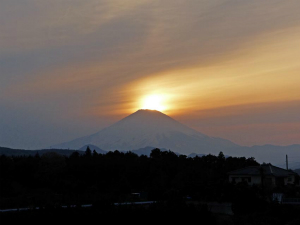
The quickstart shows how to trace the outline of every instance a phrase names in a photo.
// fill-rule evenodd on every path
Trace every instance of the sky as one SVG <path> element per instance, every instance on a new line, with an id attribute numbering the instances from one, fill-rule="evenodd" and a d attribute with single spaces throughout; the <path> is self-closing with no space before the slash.
<path id="1" fill-rule="evenodd" d="M 0 146 L 28 149 L 44 148 L 79 137 L 92 134 L 114 123 L 141 108 L 145 107 L 145 100 L 155 96 L 160 100 L 161 111 L 182 123 L 208 135 L 228 139 L 238 144 L 247 146 L 268 144 L 281 145 L 300 144 L 300 0 L 283 1 L 279 0 L 188 0 L 184 1 L 174 0 L 50 0 L 0 0 Z"/>

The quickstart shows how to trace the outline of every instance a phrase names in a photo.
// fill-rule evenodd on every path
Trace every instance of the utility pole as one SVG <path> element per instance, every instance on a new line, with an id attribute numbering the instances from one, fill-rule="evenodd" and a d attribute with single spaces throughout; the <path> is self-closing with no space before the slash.
<path id="1" fill-rule="evenodd" d="M 288 155 L 286 155 L 286 170 L 288 170 Z"/>

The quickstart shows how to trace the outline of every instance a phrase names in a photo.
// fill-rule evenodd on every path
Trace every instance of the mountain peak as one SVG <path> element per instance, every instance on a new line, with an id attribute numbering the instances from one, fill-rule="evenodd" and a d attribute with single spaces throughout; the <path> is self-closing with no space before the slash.
<path id="1" fill-rule="evenodd" d="M 161 111 L 149 109 L 140 109 L 135 112 L 159 112 Z"/>
<path id="2" fill-rule="evenodd" d="M 160 114 L 167 115 L 161 112 L 161 111 L 149 109 L 140 109 L 138 110 L 134 113 L 145 114 Z"/>
<path id="3" fill-rule="evenodd" d="M 124 118 L 118 122 L 111 126 L 127 123 L 131 125 L 130 126 L 134 127 L 138 127 L 137 126 L 141 128 L 141 125 L 146 126 L 144 128 L 156 126 L 161 127 L 159 128 L 166 127 L 177 125 L 180 124 L 180 126 L 185 126 L 178 122 L 167 115 L 157 110 L 144 109 L 140 109 L 135 112 Z"/>

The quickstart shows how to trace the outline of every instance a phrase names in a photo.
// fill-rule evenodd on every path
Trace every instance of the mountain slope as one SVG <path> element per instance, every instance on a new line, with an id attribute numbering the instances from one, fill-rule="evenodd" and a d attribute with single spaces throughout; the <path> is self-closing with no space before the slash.
<path id="1" fill-rule="evenodd" d="M 91 144 L 99 147 L 107 151 L 118 150 L 122 151 L 138 149 L 150 146 L 167 149 L 184 154 L 189 154 L 194 152 L 199 153 L 207 153 L 217 154 L 227 148 L 233 148 L 239 146 L 225 139 L 211 137 L 196 131 L 180 123 L 168 116 L 158 111 L 152 110 L 139 110 L 109 127 L 89 136 L 79 138 L 69 142 L 54 146 L 54 148 L 63 148 L 78 149 L 85 145 Z"/>

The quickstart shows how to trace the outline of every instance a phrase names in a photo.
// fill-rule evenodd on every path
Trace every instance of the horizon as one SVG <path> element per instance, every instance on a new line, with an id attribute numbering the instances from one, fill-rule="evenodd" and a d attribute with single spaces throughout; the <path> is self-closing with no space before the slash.
<path id="1" fill-rule="evenodd" d="M 103 130 L 112 126 L 116 123 L 140 111 L 147 111 L 154 112 L 158 112 L 172 119 L 174 119 L 174 118 L 170 116 L 166 113 L 162 111 L 155 109 L 144 108 L 140 108 L 135 111 L 131 113 L 124 116 L 116 121 L 111 122 L 113 123 L 107 125 L 96 131 L 97 132 Z M 296 145 L 300 145 L 300 144 L 296 143 L 286 144 L 277 144 L 267 143 L 248 145 L 244 145 L 236 143 L 234 141 L 227 139 L 228 140 L 242 147 L 246 147 L 265 146 L 280 146 L 284 147 Z M 1 146 L 0 144 L 0 147 L 15 149 L 33 150 L 46 149 L 51 149 L 52 147 L 52 145 L 58 144 L 60 143 L 54 143 L 50 146 L 46 146 L 37 148 L 25 148 L 23 147 L 17 148 L 9 146 Z M 67 141 L 68 141 L 76 139 L 81 137 L 82 136 L 90 135 L 94 133 L 87 133 L 87 134 L 76 137 L 74 137 L 68 140 L 64 140 Z M 202 133 L 202 132 L 191 127 L 175 119 L 175 122 L 176 121 L 198 132 Z M 212 136 L 210 137 L 214 137 L 216 136 Z M 96 147 L 100 147 L 100 148 L 102 147 L 98 146 Z M 104 151 L 108 151 L 110 150 L 106 150 Z"/>
<path id="2" fill-rule="evenodd" d="M 163 1 L 104 0 L 68 1 L 29 1 L 2 1 L 0 11 L 0 99 L 0 146 L 24 149 L 38 149 L 68 141 L 95 133 L 115 123 L 141 108 L 157 109 L 179 122 L 197 131 L 212 137 L 219 137 L 243 146 L 265 145 L 269 144 L 284 146 L 300 144 L 300 65 L 299 61 L 300 53 L 297 47 L 300 43 L 300 1 L 228 1 L 224 0 L 176 2 L 169 0 Z"/>
<path id="3" fill-rule="evenodd" d="M 121 152 L 126 152 L 131 151 L 138 155 L 145 154 L 150 156 L 150 150 L 157 149 L 168 150 L 180 155 L 184 155 L 188 156 L 193 155 L 219 155 L 221 152 L 227 156 L 236 157 L 254 158 L 258 163 L 270 163 L 284 169 L 286 157 L 290 157 L 289 164 L 292 169 L 298 168 L 300 164 L 299 159 L 300 144 L 284 145 L 275 145 L 267 144 L 261 145 L 245 146 L 239 145 L 226 139 L 221 139 L 217 137 L 211 137 L 197 131 L 177 121 L 160 111 L 155 109 L 139 109 L 115 123 L 103 129 L 96 133 L 91 134 L 87 136 L 80 137 L 50 146 L 38 149 L 22 149 L 25 150 L 49 150 L 79 150 L 84 151 L 89 146 L 97 152 L 101 154 L 106 154 L 103 152 L 113 152 L 117 150 Z M 3 154 L 10 154 L 4 150 Z M 66 153 L 58 152 L 61 155 Z"/>
<path id="4" fill-rule="evenodd" d="M 104 127 L 100 130 L 99 131 L 103 130 L 112 126 L 116 123 L 127 118 L 128 117 L 140 111 L 158 112 L 159 113 L 164 115 L 172 119 L 174 119 L 165 113 L 159 110 L 154 109 L 140 108 L 134 112 L 128 115 L 127 115 L 119 120 L 105 127 Z M 281 147 L 288 146 L 299 145 L 300 147 L 300 144 L 291 144 L 285 145 L 267 144 L 269 143 L 258 145 L 254 145 L 248 146 L 244 145 L 240 145 L 234 142 L 232 142 L 242 147 L 247 147 L 264 146 L 269 146 L 267 145 L 274 146 L 283 146 Z M 39 149 L 52 149 L 52 146 L 50 146 L 41 148 Z M 190 128 L 192 127 L 190 127 L 176 120 L 175 121 L 180 123 L 181 123 L 181 124 Z M 22 148 L 20 149 L 29 150 L 40 150 L 38 149 L 28 149 Z M 7 148 L 11 148 L 12 147 L 4 146 L 0 146 L 1 147 Z M 148 147 L 152 147 L 156 148 L 155 146 L 146 146 Z M 81 137 L 76 137 L 72 139 L 76 139 Z M 86 144 L 91 146 L 94 144 Z M 191 128 L 197 132 L 200 132 L 196 130 Z M 100 147 L 101 149 L 101 146 L 97 146 L 95 147 Z M 104 151 L 108 151 L 110 150 L 106 150 Z M 195 153 L 191 153 L 189 154 L 193 154 Z M 135 150 L 137 149 L 132 149 Z M 231 141 L 230 139 L 229 141 Z M 56 144 L 58 144 L 57 142 Z M 158 148 L 160 147 L 156 147 Z"/>

